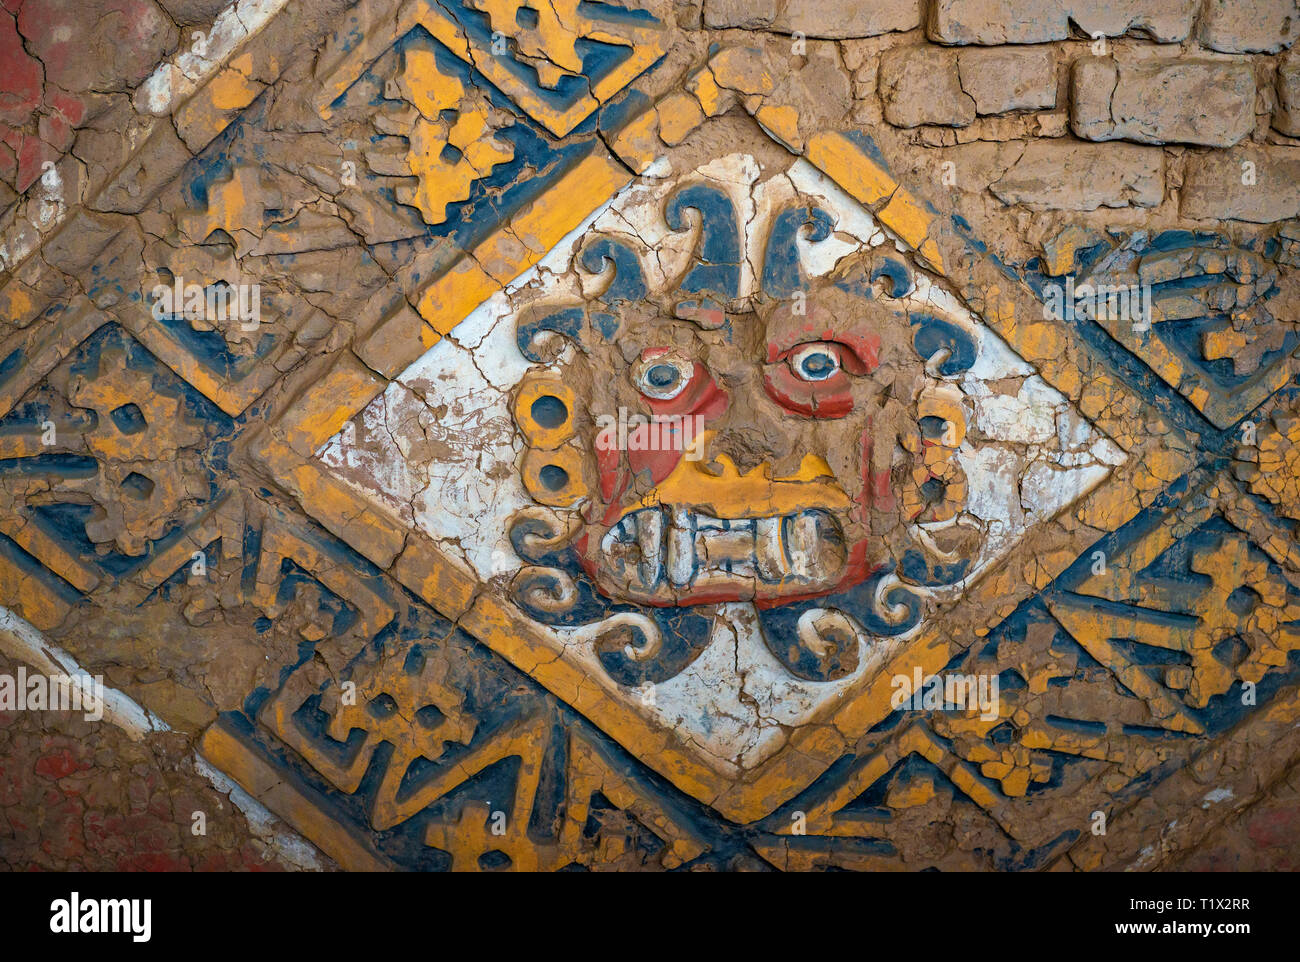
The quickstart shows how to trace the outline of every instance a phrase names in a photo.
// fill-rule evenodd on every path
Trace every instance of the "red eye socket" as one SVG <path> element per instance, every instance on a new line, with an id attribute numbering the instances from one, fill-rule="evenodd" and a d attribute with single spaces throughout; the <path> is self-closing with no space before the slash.
<path id="1" fill-rule="evenodd" d="M 667 347 L 658 347 L 645 350 L 629 370 L 629 378 L 636 390 L 640 392 L 652 413 L 662 415 L 700 414 L 709 417 L 716 417 L 726 407 L 727 397 L 703 365 L 680 349 Z"/>
<path id="2" fill-rule="evenodd" d="M 772 358 L 764 375 L 765 390 L 773 400 L 795 413 L 817 418 L 838 418 L 846 416 L 853 408 L 850 374 L 864 374 L 867 368 L 849 347 L 834 341 L 822 340 L 798 344 Z"/>

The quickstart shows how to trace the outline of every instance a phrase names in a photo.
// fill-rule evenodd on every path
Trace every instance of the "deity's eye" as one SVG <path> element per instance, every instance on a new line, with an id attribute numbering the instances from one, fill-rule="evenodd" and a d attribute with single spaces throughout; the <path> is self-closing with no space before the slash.
<path id="1" fill-rule="evenodd" d="M 838 345 L 820 342 L 806 345 L 793 352 L 788 359 L 789 366 L 797 377 L 806 381 L 824 381 L 840 370 L 841 362 Z"/>
<path id="2" fill-rule="evenodd" d="M 675 352 L 662 352 L 643 357 L 634 367 L 631 373 L 634 385 L 645 396 L 658 400 L 670 400 L 680 395 L 690 382 L 693 375 L 694 365 L 690 359 Z"/>

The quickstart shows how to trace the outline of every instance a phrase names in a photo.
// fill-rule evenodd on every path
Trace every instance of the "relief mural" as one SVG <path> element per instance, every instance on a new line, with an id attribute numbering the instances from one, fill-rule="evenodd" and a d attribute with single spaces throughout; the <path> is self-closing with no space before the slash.
<path id="1" fill-rule="evenodd" d="M 28 180 L 21 137 L 50 107 L 0 108 L 0 333 L 0 664 L 75 665 L 106 683 L 130 740 L 173 739 L 176 776 L 256 813 L 257 859 L 298 867 L 470 871 L 592 869 L 1150 869 L 1242 855 L 1227 838 L 1256 805 L 1290 804 L 1300 675 L 1300 395 L 1296 364 L 1300 213 L 1288 104 L 1300 103 L 1288 44 L 1231 49 L 1222 21 L 1098 19 L 1087 39 L 1030 10 L 1046 34 L 1016 36 L 956 0 L 868 5 L 818 17 L 811 3 L 381 0 L 297 5 L 240 0 L 190 45 L 157 54 L 69 152 Z M 1170 117 L 1097 126 L 1081 59 L 1192 42 L 1270 80 L 1257 127 Z M 114 867 L 24 842 L 18 815 L 0 821 L 0 867 Z M 1232 150 L 1251 150 L 1270 208 L 1211 179 Z M 0 10 L 0 59 L 10 27 L 36 35 L 9 3 Z M 1192 85 L 1171 53 L 1165 83 Z"/>

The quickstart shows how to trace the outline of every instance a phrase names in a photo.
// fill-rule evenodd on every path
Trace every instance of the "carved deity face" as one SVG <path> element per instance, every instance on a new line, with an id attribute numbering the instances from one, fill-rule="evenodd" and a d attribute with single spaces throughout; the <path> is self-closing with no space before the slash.
<path id="1" fill-rule="evenodd" d="M 951 381 L 976 355 L 972 336 L 961 324 L 932 314 L 916 296 L 918 271 L 879 231 L 868 244 L 836 238 L 832 215 L 796 192 L 773 187 L 755 207 L 761 226 L 746 225 L 725 186 L 697 179 L 668 191 L 641 210 L 687 242 L 672 252 L 677 266 L 665 269 L 663 251 L 631 235 L 595 232 L 579 241 L 574 268 L 586 275 L 585 298 L 541 296 L 514 317 L 519 348 L 535 366 L 516 388 L 512 409 L 526 449 L 519 466 L 528 495 L 559 515 L 524 509 L 511 522 L 511 540 L 526 563 L 516 582 L 516 599 L 535 616 L 574 624 L 622 610 L 655 610 L 658 623 L 681 612 L 737 601 L 801 614 L 818 599 L 833 599 L 885 634 L 917 613 L 904 598 L 881 599 L 905 566 L 920 581 L 961 578 L 953 553 L 980 533 L 958 522 L 967 489 L 956 455 L 967 430 L 960 392 Z M 831 257 L 813 258 L 810 248 L 824 242 L 837 249 Z M 856 652 L 856 628 L 849 628 L 842 649 Z"/>
<path id="2" fill-rule="evenodd" d="M 557 378 L 587 410 L 574 436 L 582 451 L 582 478 L 587 478 L 582 533 L 575 545 L 584 571 L 610 600 L 672 607 L 749 600 L 773 604 L 851 589 L 888 563 L 890 535 L 927 509 L 926 495 L 942 497 L 941 484 L 921 493 L 891 462 L 900 431 L 916 446 L 916 425 L 908 403 L 925 389 L 924 364 L 913 348 L 907 314 L 888 293 L 894 280 L 904 277 L 902 259 L 881 257 L 863 259 L 849 279 L 823 282 L 791 299 L 764 298 L 737 313 L 629 301 L 615 306 L 616 338 L 598 338 L 562 366 Z M 523 418 L 559 417 L 565 400 L 540 391 Z M 538 467 L 538 481 L 566 479 L 560 490 L 577 483 L 558 459 Z"/>

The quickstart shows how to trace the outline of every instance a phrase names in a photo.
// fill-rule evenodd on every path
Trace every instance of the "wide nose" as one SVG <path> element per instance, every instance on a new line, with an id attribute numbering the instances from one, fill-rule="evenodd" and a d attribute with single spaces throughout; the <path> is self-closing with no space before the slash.
<path id="1" fill-rule="evenodd" d="M 729 457 L 743 475 L 760 464 L 768 464 L 774 467 L 799 459 L 800 452 L 796 451 L 799 433 L 793 424 L 783 420 L 779 411 L 760 388 L 756 391 L 745 391 L 739 396 L 733 391 L 732 400 L 724 419 L 709 426 L 714 433 L 702 455 L 706 464 L 721 455 Z"/>

